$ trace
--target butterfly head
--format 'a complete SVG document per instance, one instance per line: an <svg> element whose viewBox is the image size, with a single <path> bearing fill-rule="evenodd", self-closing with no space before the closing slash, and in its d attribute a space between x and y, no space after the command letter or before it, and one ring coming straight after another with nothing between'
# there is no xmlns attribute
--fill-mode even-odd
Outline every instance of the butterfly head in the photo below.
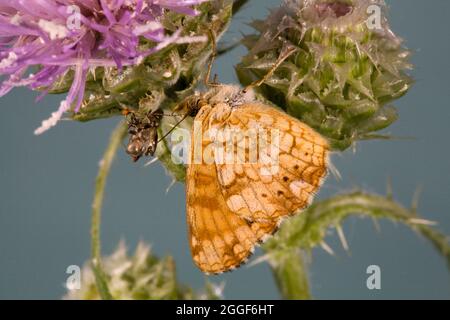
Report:
<svg viewBox="0 0 450 320"><path fill-rule="evenodd" d="M213 107L219 104L226 104L232 107L237 107L245 103L254 102L255 100L255 95L253 90L244 91L242 88L236 85L232 85L218 84L210 88L210 90L205 93L192 95L179 104L173 111L192 117L195 117L204 106L209 105Z"/></svg>
<svg viewBox="0 0 450 320"><path fill-rule="evenodd" d="M222 84L211 88L205 95L209 104L213 106L218 104L225 103L233 107L237 107L243 104L247 103L254 102L256 98L253 90L244 91L240 86L236 85L230 85Z"/></svg>

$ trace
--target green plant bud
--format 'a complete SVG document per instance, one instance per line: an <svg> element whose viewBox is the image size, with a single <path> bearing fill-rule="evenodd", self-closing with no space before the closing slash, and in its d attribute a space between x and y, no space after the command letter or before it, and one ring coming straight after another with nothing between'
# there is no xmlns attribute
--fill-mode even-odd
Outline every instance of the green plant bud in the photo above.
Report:
<svg viewBox="0 0 450 320"><path fill-rule="evenodd" d="M108 286L113 299L128 300L152 300L185 299L216 299L221 298L222 287L208 282L202 293L196 293L191 289L178 283L176 277L175 263L172 257L169 256L162 259L157 258L152 254L149 246L142 243L139 243L133 256L129 257L124 242L121 242L115 252L111 255L102 259L102 265L103 271L107 279ZM72 300L96 300L100 299L95 280L95 276L91 266L88 262L83 268L81 272L81 288L70 290L64 298Z"/></svg>
<svg viewBox="0 0 450 320"><path fill-rule="evenodd" d="M256 80L262 78L277 61L287 47L293 47L297 50L284 61L269 79L257 90L259 94L317 130L329 140L334 149L343 150L352 145L356 140L366 138L370 133L387 127L397 119L397 115L393 107L387 107L386 104L404 95L412 85L412 80L406 72L411 66L408 61L409 51L403 47L402 40L391 31L386 16L386 6L383 0L286 0L282 6L263 21L255 21L252 25L257 33L244 37L243 44L248 48L249 52L236 67L238 78L243 85L247 85Z"/></svg>

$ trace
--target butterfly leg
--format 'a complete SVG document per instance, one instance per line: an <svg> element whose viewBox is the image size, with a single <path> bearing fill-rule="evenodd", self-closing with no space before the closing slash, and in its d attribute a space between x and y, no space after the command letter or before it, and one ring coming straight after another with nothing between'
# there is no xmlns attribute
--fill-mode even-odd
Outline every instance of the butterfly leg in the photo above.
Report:
<svg viewBox="0 0 450 320"><path fill-rule="evenodd" d="M211 75L212 67L217 56L217 45L216 36L212 30L208 30L210 41L211 39L212 47L212 51L209 63L208 64L207 72L205 76L204 82L205 86L210 87L218 86L217 79L217 75L215 75L213 81L210 81Z"/></svg>
<svg viewBox="0 0 450 320"><path fill-rule="evenodd" d="M254 88L260 86L269 79L282 63L292 54L297 50L295 47L290 47L285 51L287 52L282 53L278 59L275 63L264 76L260 79L255 81L244 88L243 91L245 93Z"/></svg>

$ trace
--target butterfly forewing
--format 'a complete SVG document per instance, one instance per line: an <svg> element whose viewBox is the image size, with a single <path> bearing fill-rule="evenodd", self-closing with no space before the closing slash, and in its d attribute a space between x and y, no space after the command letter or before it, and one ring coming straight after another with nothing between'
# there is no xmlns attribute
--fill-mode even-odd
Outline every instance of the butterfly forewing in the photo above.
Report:
<svg viewBox="0 0 450 320"><path fill-rule="evenodd" d="M252 130L252 126L257 125L262 127L262 133L258 138L258 144L264 146L258 150L258 154L270 153L269 148L273 148L274 156L269 156L274 161L265 161L259 157L257 161L242 163L226 164L217 164L218 178L222 194L230 209L249 220L278 220L284 216L295 213L298 209L302 209L309 205L312 198L320 186L327 172L328 154L328 144L323 138L309 127L299 121L276 109L259 104L247 104L235 109L227 121L240 126L241 130L248 132ZM270 140L270 132L275 132L278 136L277 141L267 141L262 144L261 139ZM240 146L248 153L253 147Z"/></svg>

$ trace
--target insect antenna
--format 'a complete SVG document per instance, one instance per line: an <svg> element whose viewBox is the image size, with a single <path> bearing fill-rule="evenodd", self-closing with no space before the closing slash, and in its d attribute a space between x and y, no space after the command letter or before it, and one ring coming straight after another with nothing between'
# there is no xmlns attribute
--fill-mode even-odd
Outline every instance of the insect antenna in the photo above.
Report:
<svg viewBox="0 0 450 320"><path fill-rule="evenodd" d="M187 112L185 115L183 115L182 119L177 122L168 132L164 134L164 136L159 139L158 142L158 143L162 141L163 140L175 130L189 115ZM174 114L173 116L175 116Z"/></svg>
<svg viewBox="0 0 450 320"><path fill-rule="evenodd" d="M175 117L180 116L172 113L170 113L172 114L163 113L163 116L166 117Z"/></svg>

